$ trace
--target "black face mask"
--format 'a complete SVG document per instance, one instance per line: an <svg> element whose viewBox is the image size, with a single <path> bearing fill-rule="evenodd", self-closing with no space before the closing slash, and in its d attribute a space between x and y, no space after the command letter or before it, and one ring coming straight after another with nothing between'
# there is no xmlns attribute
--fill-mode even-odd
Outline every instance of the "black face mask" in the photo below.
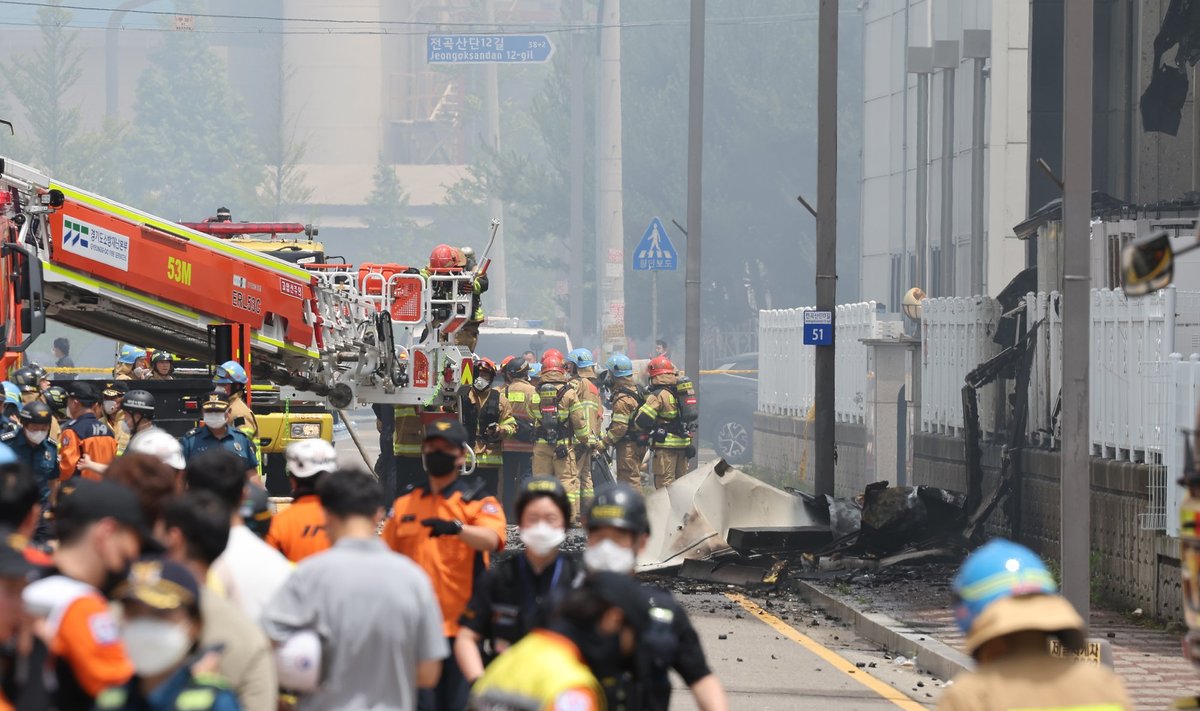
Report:
<svg viewBox="0 0 1200 711"><path fill-rule="evenodd" d="M99 588L100 592L106 597L110 597L115 590L119 586L127 580L133 565L133 560L125 562L121 568L115 571L110 570L106 571L105 578Z"/></svg>
<svg viewBox="0 0 1200 711"><path fill-rule="evenodd" d="M451 475L456 471L458 456L440 451L427 452L422 454L423 465L427 473L431 476L439 477Z"/></svg>

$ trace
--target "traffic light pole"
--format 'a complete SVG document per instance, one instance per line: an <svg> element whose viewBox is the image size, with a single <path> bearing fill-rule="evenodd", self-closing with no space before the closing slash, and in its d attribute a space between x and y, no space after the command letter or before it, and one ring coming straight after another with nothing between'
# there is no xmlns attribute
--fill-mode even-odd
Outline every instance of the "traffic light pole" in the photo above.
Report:
<svg viewBox="0 0 1200 711"><path fill-rule="evenodd" d="M820 311L836 312L836 252L837 106L838 0L820 0L818 26L818 133L817 162L818 180L816 254L816 308ZM836 338L833 346L816 346L815 369L815 467L814 482L816 495L833 495L835 491L835 357Z"/></svg>

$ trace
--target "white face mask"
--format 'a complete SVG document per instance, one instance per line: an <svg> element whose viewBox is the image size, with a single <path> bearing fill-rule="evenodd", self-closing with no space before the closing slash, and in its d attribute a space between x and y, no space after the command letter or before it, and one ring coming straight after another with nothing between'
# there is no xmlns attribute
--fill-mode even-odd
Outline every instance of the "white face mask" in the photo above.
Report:
<svg viewBox="0 0 1200 711"><path fill-rule="evenodd" d="M476 378L473 382L473 387L478 391L483 391L487 390L490 386L492 381L488 378Z"/></svg>
<svg viewBox="0 0 1200 711"><path fill-rule="evenodd" d="M527 548L537 555L544 556L557 549L565 539L566 533L564 529L555 527L545 522L540 522L528 527L520 528L519 532L520 538Z"/></svg>
<svg viewBox="0 0 1200 711"><path fill-rule="evenodd" d="M34 431L26 430L25 433L26 437L30 443L35 446L39 445L47 439L48 435L48 431Z"/></svg>
<svg viewBox="0 0 1200 711"><path fill-rule="evenodd" d="M142 618L129 621L123 626L122 635L128 656L137 674L143 677L155 676L172 668L184 659L193 644L184 626L151 618Z"/></svg>
<svg viewBox="0 0 1200 711"><path fill-rule="evenodd" d="M226 427L226 417L224 412L208 412L203 415L204 424L211 429L220 429Z"/></svg>
<svg viewBox="0 0 1200 711"><path fill-rule="evenodd" d="M605 540L593 545L588 545L583 554L583 561L588 570L592 572L612 572L626 574L633 572L636 561L636 555L632 549L626 548L610 540Z"/></svg>
<svg viewBox="0 0 1200 711"><path fill-rule="evenodd" d="M111 415L115 413L119 408L119 403L114 400L104 400L102 406L104 411L107 415Z"/></svg>

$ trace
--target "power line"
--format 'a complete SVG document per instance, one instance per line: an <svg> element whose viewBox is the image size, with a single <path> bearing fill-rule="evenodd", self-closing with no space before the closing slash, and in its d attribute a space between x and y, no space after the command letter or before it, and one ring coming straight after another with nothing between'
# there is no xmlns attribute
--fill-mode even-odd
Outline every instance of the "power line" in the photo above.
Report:
<svg viewBox="0 0 1200 711"><path fill-rule="evenodd" d="M516 31L543 33L555 33L593 31L614 27L625 29L687 26L688 19L623 22L613 25L577 23L536 24L403 20L360 20L341 18L286 17L213 13L181 13L159 10L132 9L120 11L125 14L161 17L189 16L198 18L249 21L314 24L321 23L338 26L351 26L355 29L278 30L265 28L231 29L204 28L189 31L204 34L316 35L366 35L417 36L437 32L441 28L470 29L477 33L500 33ZM817 13L796 13L792 14L768 16L711 18L706 22L711 25L752 26L791 22L815 21ZM113 13L114 9L27 0L0 0L0 5L64 9L85 12ZM117 30L154 32L177 31L169 27L141 27L121 25ZM66 27L77 29L108 29L106 25L78 25L67 22ZM0 26L37 26L37 23L0 22ZM426 29L408 32L388 30L390 26ZM858 15L854 11L843 15Z"/></svg>

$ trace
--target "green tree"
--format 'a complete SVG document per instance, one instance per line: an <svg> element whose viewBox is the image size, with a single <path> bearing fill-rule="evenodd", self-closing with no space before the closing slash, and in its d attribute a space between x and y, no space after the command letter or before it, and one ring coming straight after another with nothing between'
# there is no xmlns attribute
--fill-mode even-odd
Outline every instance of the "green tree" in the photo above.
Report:
<svg viewBox="0 0 1200 711"><path fill-rule="evenodd" d="M210 214L220 205L227 205L237 215L256 212L262 204L257 190L264 182L266 160L249 131L246 110L238 96L230 89L226 65L206 46L203 34L187 32L165 32L162 44L149 55L149 67L138 80L135 104L136 116L126 142L126 194L142 209L174 217L198 218Z"/></svg>
<svg viewBox="0 0 1200 711"><path fill-rule="evenodd" d="M40 166L57 175L63 171L66 158L71 155L81 133L81 109L67 104L65 95L77 82L81 75L82 50L77 46L77 35L67 29L73 13L60 7L41 7L36 13L41 43L31 55L18 55L11 60L6 72L9 88L23 108L28 121L29 135L20 137L26 144L26 150Z"/></svg>
<svg viewBox="0 0 1200 711"><path fill-rule="evenodd" d="M307 139L298 135L298 112L289 112L284 104L285 87L294 75L294 69L282 68L278 94L275 100L275 105L279 130L269 131L263 140L263 148L267 162L265 179L260 191L261 198L272 220L281 220L285 208L301 206L310 200L314 192L313 188L307 184L307 176L300 167L308 147Z"/></svg>
<svg viewBox="0 0 1200 711"><path fill-rule="evenodd" d="M412 261L417 239L422 230L411 216L410 198L397 176L393 165L387 162L380 154L373 175L373 187L367 199L364 222L367 229L368 253L372 258L387 261Z"/></svg>

